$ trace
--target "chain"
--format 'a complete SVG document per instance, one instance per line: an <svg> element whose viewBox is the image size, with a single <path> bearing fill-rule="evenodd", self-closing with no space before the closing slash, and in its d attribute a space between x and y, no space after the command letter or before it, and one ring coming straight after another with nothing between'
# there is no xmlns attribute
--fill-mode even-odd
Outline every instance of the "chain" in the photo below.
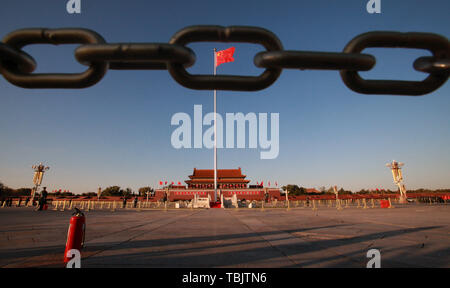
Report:
<svg viewBox="0 0 450 288"><path fill-rule="evenodd" d="M446 82L450 74L450 44L447 38L433 33L407 33L378 31L361 34L352 39L341 52L325 52L284 50L281 42L275 34L263 28L243 26L189 26L175 33L168 43L107 43L102 36L92 30L75 28L53 29L35 28L17 30L7 35L0 43L0 72L6 80L15 85L25 88L83 88L91 86L100 81L109 69L132 70L167 70L175 81L186 88L204 90L214 90L255 91L267 88L277 80L283 69L304 69L338 70L345 85L353 91L364 94L421 95L433 92ZM267 50L254 55L254 63L257 67L266 69L258 76L218 75L192 75L185 69L195 64L196 55L187 45L193 42L237 42L259 44ZM429 75L422 81L384 80L368 80L361 78L358 72L371 70L377 61L373 55L361 53L365 48L412 48L429 50L433 55L416 58L412 68ZM88 66L86 72L73 74L64 73L38 74L33 72L37 65L33 57L23 51L22 47L33 44L81 44L74 52L77 61Z"/></svg>

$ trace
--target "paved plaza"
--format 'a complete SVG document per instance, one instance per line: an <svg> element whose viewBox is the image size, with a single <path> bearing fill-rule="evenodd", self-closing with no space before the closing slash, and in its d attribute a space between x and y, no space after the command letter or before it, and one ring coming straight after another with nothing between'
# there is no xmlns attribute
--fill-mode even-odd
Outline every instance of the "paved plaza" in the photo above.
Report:
<svg viewBox="0 0 450 288"><path fill-rule="evenodd" d="M86 246L82 251L82 267L271 267L353 267L364 268L369 260L366 255L369 249L379 249L381 253L381 267L450 267L450 206L443 204L410 204L389 209L373 208L364 209L353 207L341 210L324 207L314 210L310 208L272 209L193 209L145 210L119 209L114 212L107 210L97 210L86 212ZM71 211L35 211L31 208L12 208L0 208L0 267L64 267L62 262Z"/></svg>

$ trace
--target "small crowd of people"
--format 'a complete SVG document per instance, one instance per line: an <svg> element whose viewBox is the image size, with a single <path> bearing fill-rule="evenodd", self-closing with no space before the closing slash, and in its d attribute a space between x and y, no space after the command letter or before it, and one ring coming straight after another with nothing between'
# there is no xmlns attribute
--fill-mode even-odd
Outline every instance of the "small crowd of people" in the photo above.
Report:
<svg viewBox="0 0 450 288"><path fill-rule="evenodd" d="M39 196L38 200L38 204L36 210L39 211L43 210L45 205L47 204L47 197L48 193L45 186L43 189ZM0 200L0 207L12 207L13 205L14 198L12 197L2 197ZM21 207L23 201L22 197L19 197L17 203L16 207ZM27 197L24 202L24 206L28 206L29 203L31 199L31 197ZM35 201L33 201L33 206L35 205Z"/></svg>
<svg viewBox="0 0 450 288"><path fill-rule="evenodd" d="M133 207L136 208L137 208L138 201L138 197L136 196L135 195L133 202ZM123 199L123 208L126 208L127 199L125 196Z"/></svg>

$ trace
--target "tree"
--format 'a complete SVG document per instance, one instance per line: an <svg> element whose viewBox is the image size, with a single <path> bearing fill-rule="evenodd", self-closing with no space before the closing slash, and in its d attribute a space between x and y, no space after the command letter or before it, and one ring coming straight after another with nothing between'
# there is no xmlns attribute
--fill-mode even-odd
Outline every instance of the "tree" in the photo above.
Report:
<svg viewBox="0 0 450 288"><path fill-rule="evenodd" d="M119 186L112 186L105 188L102 192L102 196L123 196L122 191Z"/></svg>
<svg viewBox="0 0 450 288"><path fill-rule="evenodd" d="M138 189L139 195L140 196L147 196L147 193L153 194L154 190L153 188L146 186L148 187L142 187Z"/></svg>
<svg viewBox="0 0 450 288"><path fill-rule="evenodd" d="M16 189L15 192L17 195L18 196L30 196L31 194L32 189L30 188L18 188L20 189Z"/></svg>
<svg viewBox="0 0 450 288"><path fill-rule="evenodd" d="M131 188L127 188L124 190L120 190L123 197L128 198L131 194L132 196L133 192Z"/></svg>
<svg viewBox="0 0 450 288"><path fill-rule="evenodd" d="M0 197L6 197L13 196L14 190L6 186L2 183L0 181Z"/></svg>
<svg viewBox="0 0 450 288"><path fill-rule="evenodd" d="M95 197L97 196L97 193L95 192L85 192L87 193L82 193L82 196ZM63 196L62 193L61 195Z"/></svg>
<svg viewBox="0 0 450 288"><path fill-rule="evenodd" d="M4 189L5 187L3 183L1 181L0 184L0 197L6 196L4 194Z"/></svg>
<svg viewBox="0 0 450 288"><path fill-rule="evenodd" d="M304 187L300 187L297 185L290 184L286 186L283 186L282 189L284 191L288 190L289 195L293 195L291 196L306 194L306 189Z"/></svg>

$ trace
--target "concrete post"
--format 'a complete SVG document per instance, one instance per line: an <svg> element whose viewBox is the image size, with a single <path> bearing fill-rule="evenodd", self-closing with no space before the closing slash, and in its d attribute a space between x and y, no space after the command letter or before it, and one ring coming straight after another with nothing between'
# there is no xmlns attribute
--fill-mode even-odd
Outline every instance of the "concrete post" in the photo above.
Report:
<svg viewBox="0 0 450 288"><path fill-rule="evenodd" d="M316 200L312 200L313 204L312 210L317 210L316 205Z"/></svg>
<svg viewBox="0 0 450 288"><path fill-rule="evenodd" d="M65 211L66 201L65 199L63 202L63 207L62 205L61 211Z"/></svg>

